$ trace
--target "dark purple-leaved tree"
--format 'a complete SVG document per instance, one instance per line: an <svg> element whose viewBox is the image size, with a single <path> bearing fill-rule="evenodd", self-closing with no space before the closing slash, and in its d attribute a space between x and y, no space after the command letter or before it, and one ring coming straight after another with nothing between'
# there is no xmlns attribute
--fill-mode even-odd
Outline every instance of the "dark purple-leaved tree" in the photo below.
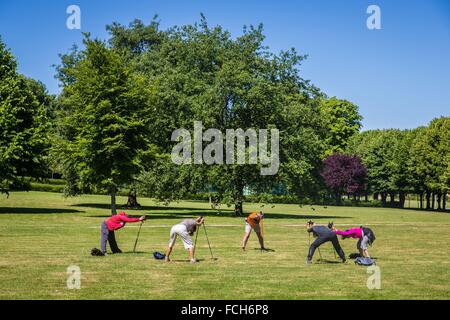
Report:
<svg viewBox="0 0 450 320"><path fill-rule="evenodd" d="M323 160L323 168L321 172L321 175L326 185L334 194L336 198L336 203L340 205L342 193L346 193L355 195L365 190L367 177L367 170L359 157L355 155L347 155L336 153L329 156Z"/></svg>

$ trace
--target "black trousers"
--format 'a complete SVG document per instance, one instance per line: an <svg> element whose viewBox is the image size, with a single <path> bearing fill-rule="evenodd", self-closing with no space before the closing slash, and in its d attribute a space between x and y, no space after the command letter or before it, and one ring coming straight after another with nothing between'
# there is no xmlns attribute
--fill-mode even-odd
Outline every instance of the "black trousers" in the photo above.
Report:
<svg viewBox="0 0 450 320"><path fill-rule="evenodd" d="M335 250L338 254L341 259L341 260L345 261L345 254L340 245L338 239L336 235L332 235L334 236L319 236L311 245L309 249L308 256L308 260L312 260L313 255L314 257L315 250L319 247L324 243L329 242L331 241Z"/></svg>

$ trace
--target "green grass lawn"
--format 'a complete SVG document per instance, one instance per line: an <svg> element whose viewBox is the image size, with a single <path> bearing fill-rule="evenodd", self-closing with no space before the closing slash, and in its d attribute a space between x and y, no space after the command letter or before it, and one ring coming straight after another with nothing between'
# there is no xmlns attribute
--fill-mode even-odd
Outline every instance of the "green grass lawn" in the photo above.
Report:
<svg viewBox="0 0 450 320"><path fill-rule="evenodd" d="M267 247L276 251L263 253L254 249L258 247L256 236L251 235L247 252L242 252L239 246L244 228L243 218L232 217L229 211L219 215L206 203L190 201L175 203L165 207L149 199L139 199L144 210L129 210L128 214L137 215L146 214L148 218L142 229L137 254L131 253L139 224L129 224L115 235L124 254L103 257L90 257L90 248L99 246L99 225L109 214L108 204L109 198L105 196L87 196L65 199L61 194L38 192L13 192L10 197L0 196L0 299L450 299L450 214L397 209L318 206L313 211L310 206L280 205L266 209L265 231ZM346 228L363 224L372 228L378 237L370 251L381 271L381 290L369 290L366 285L369 275L365 267L335 263L331 243L320 247L325 262L317 263L318 251L313 265L305 265L309 237L303 227L308 218L323 223L333 220L338 227ZM187 253L178 239L173 255L174 262L167 263L153 259L151 252L166 250L170 226L185 218L204 214L216 261L209 259L209 250L203 233L199 234L197 253L200 264L187 263ZM79 265L82 274L80 290L69 290L66 285L67 275L66 271L69 265ZM340 242L347 255L355 251L356 240L348 239ZM258 205L246 204L245 211L259 209ZM119 198L118 203L126 203L126 198Z"/></svg>

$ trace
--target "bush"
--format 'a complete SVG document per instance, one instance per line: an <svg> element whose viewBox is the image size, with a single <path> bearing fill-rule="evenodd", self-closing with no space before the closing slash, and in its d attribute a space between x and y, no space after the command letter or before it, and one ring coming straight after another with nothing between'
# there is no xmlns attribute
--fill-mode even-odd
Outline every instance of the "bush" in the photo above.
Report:
<svg viewBox="0 0 450 320"><path fill-rule="evenodd" d="M64 185L58 184L52 184L40 183L32 182L30 185L30 190L35 191L50 192L63 193L64 189Z"/></svg>

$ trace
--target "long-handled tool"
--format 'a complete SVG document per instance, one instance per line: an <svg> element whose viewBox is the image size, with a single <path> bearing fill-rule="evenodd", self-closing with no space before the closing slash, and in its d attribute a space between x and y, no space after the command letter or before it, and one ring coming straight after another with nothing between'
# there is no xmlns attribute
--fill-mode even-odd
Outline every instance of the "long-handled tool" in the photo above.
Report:
<svg viewBox="0 0 450 320"><path fill-rule="evenodd" d="M199 230L199 228L197 228L196 232L196 236L194 244L193 253L193 254L195 258L195 253L197 242Z"/></svg>
<svg viewBox="0 0 450 320"><path fill-rule="evenodd" d="M210 243L209 238L207 234L207 232L206 227L204 221L203 224L205 234L208 244L211 256L211 259L214 260L216 259L214 258Z"/></svg>
<svg viewBox="0 0 450 320"><path fill-rule="evenodd" d="M144 220L142 220L140 224L137 236L135 242L133 250L133 253L137 252L136 251L136 249L140 233L141 232L141 228L143 224Z"/></svg>
<svg viewBox="0 0 450 320"><path fill-rule="evenodd" d="M260 223L261 236L264 237L264 218L261 218Z"/></svg>
<svg viewBox="0 0 450 320"><path fill-rule="evenodd" d="M317 247L318 253L319 251L320 261L324 261L323 260L320 249L321 248Z"/></svg>

